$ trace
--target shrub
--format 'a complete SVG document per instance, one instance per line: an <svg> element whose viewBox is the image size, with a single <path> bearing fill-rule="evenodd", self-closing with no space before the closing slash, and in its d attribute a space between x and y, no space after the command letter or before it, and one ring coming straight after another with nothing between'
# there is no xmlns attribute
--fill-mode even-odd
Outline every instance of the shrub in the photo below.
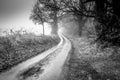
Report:
<svg viewBox="0 0 120 80"><path fill-rule="evenodd" d="M0 72L6 71L7 70L21 62L27 60L27 59L35 56L52 47L58 44L60 40L58 37L52 38L54 37L46 36L39 36L33 35L26 33L28 34L20 34L20 33L16 35L14 32L14 35L9 35L2 37L0 37Z"/></svg>

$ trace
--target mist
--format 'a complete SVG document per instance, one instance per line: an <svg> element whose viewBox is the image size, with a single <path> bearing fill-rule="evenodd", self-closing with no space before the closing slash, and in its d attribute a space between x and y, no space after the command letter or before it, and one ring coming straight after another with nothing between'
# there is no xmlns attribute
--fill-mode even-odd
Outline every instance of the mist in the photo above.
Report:
<svg viewBox="0 0 120 80"><path fill-rule="evenodd" d="M35 0L0 0L0 32L7 31L11 30L9 29L18 30L23 29L29 32L33 32L37 34L42 34L42 29L41 25L37 25L39 24L36 25L32 22L33 21L29 19L33 6L35 2ZM47 30L49 29L45 29ZM50 31L46 31L48 32ZM47 34L49 33L45 33Z"/></svg>

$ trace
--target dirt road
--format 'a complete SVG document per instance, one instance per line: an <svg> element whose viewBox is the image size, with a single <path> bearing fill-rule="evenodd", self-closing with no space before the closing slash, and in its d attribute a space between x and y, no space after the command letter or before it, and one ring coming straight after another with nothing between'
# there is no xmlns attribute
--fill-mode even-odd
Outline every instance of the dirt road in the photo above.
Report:
<svg viewBox="0 0 120 80"><path fill-rule="evenodd" d="M30 76L31 77L25 78L28 80L58 80L59 77L62 71L62 68L64 64L71 49L71 43L66 37L61 34L59 34L61 40L59 44L56 46L46 51L39 55L37 55L37 56L30 59L14 67L10 70L6 72L1 74L0 76L0 80L24 80L18 77L18 75L21 74L20 72L24 73L24 71L32 66L36 65L39 62L43 60L48 61L50 62L46 65L44 65L41 67L45 70L42 73L37 76L37 78L34 78ZM53 59L49 59L50 57ZM47 57L48 59L46 59Z"/></svg>

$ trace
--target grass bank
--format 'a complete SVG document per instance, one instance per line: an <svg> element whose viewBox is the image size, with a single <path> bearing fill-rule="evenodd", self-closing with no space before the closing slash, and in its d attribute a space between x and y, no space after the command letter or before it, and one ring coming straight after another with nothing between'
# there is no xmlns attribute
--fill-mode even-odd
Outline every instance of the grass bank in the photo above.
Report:
<svg viewBox="0 0 120 80"><path fill-rule="evenodd" d="M21 34L14 33L13 35L9 35L0 37L0 73L4 72L4 71L8 70L14 66L32 57L36 56L41 53L58 44L60 40L59 37L42 36L37 36L31 33Z"/></svg>
<svg viewBox="0 0 120 80"><path fill-rule="evenodd" d="M92 44L91 45L90 40L86 39L88 38L84 38L80 37L82 38L71 39L74 45L74 51L71 55L71 57L68 63L67 67L68 69L67 68L67 73L65 74L67 74L64 80L120 80L120 48L117 48L117 50L112 47L106 48L103 50L98 50L96 44Z"/></svg>

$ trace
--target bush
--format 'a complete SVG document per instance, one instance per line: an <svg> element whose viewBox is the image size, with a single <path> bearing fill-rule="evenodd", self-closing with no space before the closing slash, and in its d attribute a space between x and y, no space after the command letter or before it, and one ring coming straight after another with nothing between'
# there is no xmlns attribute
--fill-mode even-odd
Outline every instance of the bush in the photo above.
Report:
<svg viewBox="0 0 120 80"><path fill-rule="evenodd" d="M27 60L27 59L35 56L52 47L58 44L60 40L58 37L54 38L49 36L39 36L33 35L26 33L28 34L22 34L16 35L14 32L14 35L8 35L4 37L0 37L0 72L6 71L7 70L21 62Z"/></svg>
<svg viewBox="0 0 120 80"><path fill-rule="evenodd" d="M120 47L120 19L117 17L113 15L113 16L108 17L110 18L101 19L100 24L99 23L96 27L97 37L96 42L101 45L102 45L102 47L103 49L107 47L110 47L115 46Z"/></svg>

